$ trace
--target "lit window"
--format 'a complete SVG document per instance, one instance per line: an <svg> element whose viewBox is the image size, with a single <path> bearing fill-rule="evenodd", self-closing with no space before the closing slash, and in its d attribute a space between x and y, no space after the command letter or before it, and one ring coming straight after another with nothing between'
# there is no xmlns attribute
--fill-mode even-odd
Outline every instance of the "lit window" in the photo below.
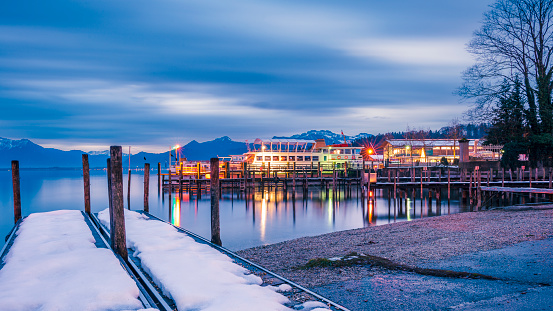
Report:
<svg viewBox="0 0 553 311"><path fill-rule="evenodd" d="M295 156L289 156L289 161L295 161Z"/></svg>
<svg viewBox="0 0 553 311"><path fill-rule="evenodd" d="M270 161L271 159L271 157L269 156L265 156L265 161Z"/></svg>
<svg viewBox="0 0 553 311"><path fill-rule="evenodd" d="M311 156L305 156L305 161L311 161Z"/></svg>
<svg viewBox="0 0 553 311"><path fill-rule="evenodd" d="M313 156L313 161L319 161L319 156Z"/></svg>
<svg viewBox="0 0 553 311"><path fill-rule="evenodd" d="M297 161L303 161L303 156L297 156Z"/></svg>
<svg viewBox="0 0 553 311"><path fill-rule="evenodd" d="M262 161L262 156L258 156L256 157L257 161Z"/></svg>
<svg viewBox="0 0 553 311"><path fill-rule="evenodd" d="M283 161L287 161L287 157L286 156L282 156L280 157L281 159L279 160Z"/></svg>
<svg viewBox="0 0 553 311"><path fill-rule="evenodd" d="M279 161L279 156L273 156L273 161Z"/></svg>

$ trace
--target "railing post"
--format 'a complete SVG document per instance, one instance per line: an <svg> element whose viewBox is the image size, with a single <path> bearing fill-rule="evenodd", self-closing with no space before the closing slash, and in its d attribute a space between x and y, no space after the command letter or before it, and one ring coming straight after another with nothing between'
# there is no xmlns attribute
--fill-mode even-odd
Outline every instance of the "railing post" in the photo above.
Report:
<svg viewBox="0 0 553 311"><path fill-rule="evenodd" d="M91 210L90 201L90 176L89 169L88 154L82 154L83 175L84 189L85 213L90 214Z"/></svg>
<svg viewBox="0 0 553 311"><path fill-rule="evenodd" d="M13 191L14 203L14 223L17 223L21 218L21 205L20 186L19 163L19 161L15 160L11 162L12 176Z"/></svg>
<svg viewBox="0 0 553 311"><path fill-rule="evenodd" d="M219 193L220 189L219 174L219 158L210 158L210 166L211 170L210 175L210 179L211 211L211 242L217 245L222 246L220 235L220 230L219 207Z"/></svg>
<svg viewBox="0 0 553 311"><path fill-rule="evenodd" d="M113 218L110 227L111 248L125 260L127 260L128 256L126 244L125 219L124 212L123 185L122 156L122 150L121 146L110 146L111 186L111 206Z"/></svg>

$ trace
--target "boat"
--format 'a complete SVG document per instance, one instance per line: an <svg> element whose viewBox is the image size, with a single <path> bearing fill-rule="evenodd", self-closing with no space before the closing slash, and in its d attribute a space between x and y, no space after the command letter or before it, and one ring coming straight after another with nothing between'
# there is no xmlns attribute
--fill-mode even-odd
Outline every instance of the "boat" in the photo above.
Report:
<svg viewBox="0 0 553 311"><path fill-rule="evenodd" d="M289 139L262 139L256 138L252 145L248 144L249 151L244 154L242 161L248 164L249 167L266 167L270 165L272 168L296 166L302 168L318 166L326 166L331 165L337 168L342 168L347 167L352 168L361 166L363 162L363 157L362 152L365 147L361 146L352 146L346 143L340 144L326 145L324 139L311 140Z"/></svg>

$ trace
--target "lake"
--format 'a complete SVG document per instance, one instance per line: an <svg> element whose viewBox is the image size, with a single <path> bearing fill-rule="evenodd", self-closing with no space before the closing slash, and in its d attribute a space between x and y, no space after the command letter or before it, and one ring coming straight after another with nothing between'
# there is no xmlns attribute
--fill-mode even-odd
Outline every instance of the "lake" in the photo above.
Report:
<svg viewBox="0 0 553 311"><path fill-rule="evenodd" d="M435 199L432 207L424 200L405 200L407 209L399 210L398 205L388 199L387 194L376 190L374 202L367 207L356 187L347 193L343 189L333 197L331 189L328 195L316 187L310 188L307 196L303 197L301 189L292 200L292 194L265 188L264 192L259 191L255 193L255 200L247 200L231 190L223 190L220 204L221 236L224 247L234 250L275 243L296 238L409 220L416 218L468 211L468 207L459 203L455 193L448 207L446 194L440 210L436 210ZM81 170L20 170L22 211L23 217L32 213L64 209L84 210L83 178ZM150 188L150 212L154 215L202 236L210 239L210 195L204 193L200 199L185 193L181 196L173 193L170 201L167 193L158 192L157 175L151 173ZM11 171L0 171L0 248L4 243L4 238L13 226L13 193L11 179ZM108 197L106 172L102 170L91 170L91 208L93 212L98 212L108 207ZM144 176L142 171L132 171L131 176L131 210L143 210L143 188ZM125 209L127 206L127 182L128 174L124 174L124 187Z"/></svg>

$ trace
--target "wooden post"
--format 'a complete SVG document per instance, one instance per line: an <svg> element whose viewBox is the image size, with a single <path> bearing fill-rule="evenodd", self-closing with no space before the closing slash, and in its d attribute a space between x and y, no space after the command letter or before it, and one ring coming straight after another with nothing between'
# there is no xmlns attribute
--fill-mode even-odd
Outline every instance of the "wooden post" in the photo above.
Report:
<svg viewBox="0 0 553 311"><path fill-rule="evenodd" d="M168 189L169 203L170 201L169 205L171 205L172 191L172 180L171 169L169 165L168 174L168 183L169 187Z"/></svg>
<svg viewBox="0 0 553 311"><path fill-rule="evenodd" d="M127 205L129 211L130 209L130 202L131 184L131 170L129 166L128 173L128 183L127 200Z"/></svg>
<svg viewBox="0 0 553 311"><path fill-rule="evenodd" d="M478 177L477 194L477 209L480 209L481 207L482 200L481 187L481 172L479 169L477 172Z"/></svg>
<svg viewBox="0 0 553 311"><path fill-rule="evenodd" d="M82 154L83 175L84 189L85 213L90 214L91 210L90 201L90 174L89 169L88 154Z"/></svg>
<svg viewBox="0 0 553 311"><path fill-rule="evenodd" d="M502 168L502 187L504 187L505 180L504 176L505 178L505 170L506 169Z"/></svg>
<svg viewBox="0 0 553 311"><path fill-rule="evenodd" d="M179 181L179 188L178 186L179 194L179 199L183 198L182 197L182 191L183 173L183 162L180 163Z"/></svg>
<svg viewBox="0 0 553 311"><path fill-rule="evenodd" d="M451 187L451 178L450 169L448 166L448 195L447 193L448 197L448 202L450 201Z"/></svg>
<svg viewBox="0 0 553 311"><path fill-rule="evenodd" d="M529 186L531 189L532 185L532 169L533 168L529 167ZM530 196L531 198L531 193Z"/></svg>
<svg viewBox="0 0 553 311"><path fill-rule="evenodd" d="M548 188L550 189L552 188L553 176L553 171L551 167L549 169L549 183Z"/></svg>
<svg viewBox="0 0 553 311"><path fill-rule="evenodd" d="M158 187L158 192L160 192L161 188L161 169L160 162L158 162L157 167L157 171ZM159 196L159 193L158 194Z"/></svg>
<svg viewBox="0 0 553 311"><path fill-rule="evenodd" d="M220 230L219 207L219 193L220 189L219 174L219 158L210 158L210 166L211 170L210 175L210 183L211 205L211 242L222 247L222 243L220 237Z"/></svg>
<svg viewBox="0 0 553 311"><path fill-rule="evenodd" d="M126 243L125 220L124 212L123 189L122 157L122 150L121 146L110 146L111 170L111 204L113 219L110 225L110 232L111 246L115 253L119 254L126 262L128 258Z"/></svg>
<svg viewBox="0 0 553 311"><path fill-rule="evenodd" d="M21 211L21 205L20 186L19 163L19 161L15 160L11 162L12 174L13 193L14 201L14 223L15 223L22 218Z"/></svg>
<svg viewBox="0 0 553 311"><path fill-rule="evenodd" d="M109 158L107 158L107 175L108 195L108 200L109 210L110 220L110 224L113 223L113 211L111 197L112 199L111 182L111 159Z"/></svg>
<svg viewBox="0 0 553 311"><path fill-rule="evenodd" d="M150 169L150 165L149 163L145 163L144 174L144 212L148 213L149 211L149 189Z"/></svg>

